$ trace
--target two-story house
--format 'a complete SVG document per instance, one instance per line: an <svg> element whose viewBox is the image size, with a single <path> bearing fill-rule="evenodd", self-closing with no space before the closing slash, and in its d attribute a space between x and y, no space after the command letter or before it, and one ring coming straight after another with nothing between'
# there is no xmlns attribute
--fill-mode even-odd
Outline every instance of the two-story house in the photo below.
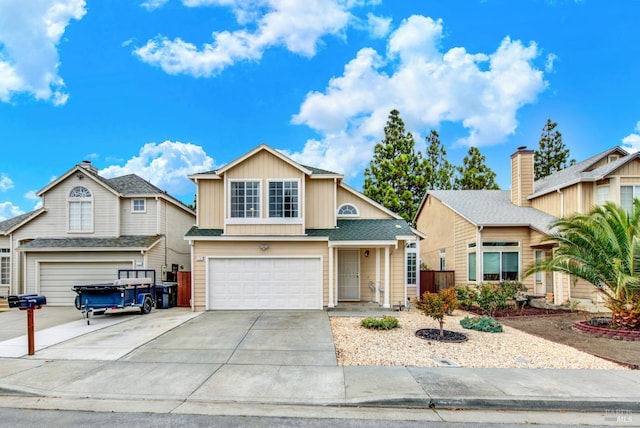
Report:
<svg viewBox="0 0 640 428"><path fill-rule="evenodd" d="M157 283L172 278L174 271L188 269L190 265L190 248L183 238L185 232L195 223L195 214L190 208L160 189L134 174L109 179L101 177L89 161L75 166L40 190L37 195L42 198L42 207L34 211L0 222L0 281L14 293L36 293L46 295L48 305L74 305L75 294L72 290L72 285L113 282L117 277L118 269L155 269Z"/></svg>
<svg viewBox="0 0 640 428"><path fill-rule="evenodd" d="M610 201L630 209L634 198L640 197L640 154L630 154L619 147L614 147L542 179L534 180L534 151L521 146L511 157L511 190L440 190L427 192L416 215L416 228L427 235L421 247L421 259L429 265L455 271L456 284L475 284L505 280L521 280L531 295L553 295L553 303L560 304L573 298L594 299L594 286L583 281L575 281L568 276L558 273L539 273L527 278L522 278L522 272L534 261L551 257L554 246L553 241L542 241L550 232L550 225L556 219L576 213L587 213L595 205Z"/></svg>
<svg viewBox="0 0 640 428"><path fill-rule="evenodd" d="M243 156L214 171L190 175L197 187L197 223L185 236L192 248L192 296L195 310L240 309L314 309L333 308L345 302L371 301L387 308L405 303L407 299L416 296L417 270L417 255L421 235L400 217L343 183L343 175L302 165L266 145L261 145Z"/></svg>

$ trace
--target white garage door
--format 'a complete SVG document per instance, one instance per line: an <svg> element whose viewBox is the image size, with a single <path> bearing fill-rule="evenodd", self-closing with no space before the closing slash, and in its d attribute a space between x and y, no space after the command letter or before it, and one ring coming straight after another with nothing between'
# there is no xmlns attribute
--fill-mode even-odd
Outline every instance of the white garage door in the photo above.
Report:
<svg viewBox="0 0 640 428"><path fill-rule="evenodd" d="M40 262L40 294L46 296L47 300L47 305L56 306L73 306L76 294L72 289L72 285L87 284L111 283L117 279L118 269L132 269L132 262Z"/></svg>
<svg viewBox="0 0 640 428"><path fill-rule="evenodd" d="M317 258L213 258L209 260L208 273L208 309L322 309L322 282L321 259Z"/></svg>

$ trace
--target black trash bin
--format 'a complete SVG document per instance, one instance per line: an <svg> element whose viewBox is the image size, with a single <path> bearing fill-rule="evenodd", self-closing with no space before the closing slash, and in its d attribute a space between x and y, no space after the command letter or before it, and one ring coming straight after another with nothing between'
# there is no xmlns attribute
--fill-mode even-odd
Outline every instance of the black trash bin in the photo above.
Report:
<svg viewBox="0 0 640 428"><path fill-rule="evenodd" d="M164 283L156 285L156 309L166 309L177 306L177 283Z"/></svg>

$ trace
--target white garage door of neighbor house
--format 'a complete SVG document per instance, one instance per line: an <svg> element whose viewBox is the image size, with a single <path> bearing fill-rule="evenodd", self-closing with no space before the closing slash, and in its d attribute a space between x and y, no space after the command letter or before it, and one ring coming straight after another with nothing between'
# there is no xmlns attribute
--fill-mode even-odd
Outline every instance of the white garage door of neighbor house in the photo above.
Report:
<svg viewBox="0 0 640 428"><path fill-rule="evenodd" d="M321 258L266 258L213 258L209 260L208 273L208 309L322 309L322 273Z"/></svg>
<svg viewBox="0 0 640 428"><path fill-rule="evenodd" d="M40 262L40 289L39 294L46 296L47 300L47 305L56 306L73 306L76 294L72 289L72 286L82 284L92 284L109 283L117 280L118 269L132 269L132 262Z"/></svg>

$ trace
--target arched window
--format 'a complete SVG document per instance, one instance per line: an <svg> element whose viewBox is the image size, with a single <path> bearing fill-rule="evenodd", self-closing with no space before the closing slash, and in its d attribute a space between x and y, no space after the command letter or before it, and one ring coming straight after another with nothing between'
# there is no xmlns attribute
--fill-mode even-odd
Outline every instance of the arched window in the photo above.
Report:
<svg viewBox="0 0 640 428"><path fill-rule="evenodd" d="M68 199L68 228L69 232L93 232L93 225L92 194L88 189L82 186L77 186L70 191Z"/></svg>
<svg viewBox="0 0 640 428"><path fill-rule="evenodd" d="M359 213L355 205L347 203L342 205L338 208L338 210L337 215L341 217L358 217Z"/></svg>

